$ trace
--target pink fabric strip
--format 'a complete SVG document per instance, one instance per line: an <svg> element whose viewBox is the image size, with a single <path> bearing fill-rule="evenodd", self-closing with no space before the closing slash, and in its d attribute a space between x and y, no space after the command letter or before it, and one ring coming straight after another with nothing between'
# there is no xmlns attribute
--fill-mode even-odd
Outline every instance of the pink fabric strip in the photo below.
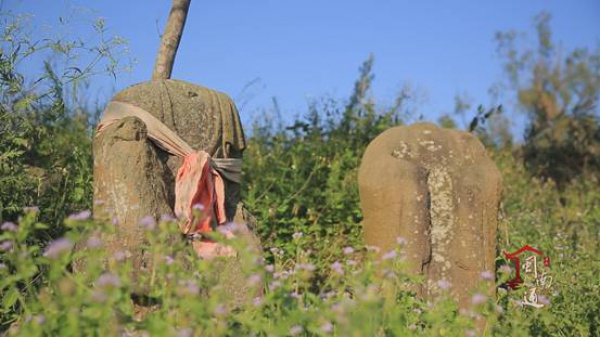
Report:
<svg viewBox="0 0 600 337"><path fill-rule="evenodd" d="M226 223L225 206L225 194L223 178L215 168L209 154L204 151L195 151L183 140L156 118L146 111L136 106L127 103L114 101L109 103L105 111L104 116L98 127L98 133L102 132L109 125L125 117L134 116L141 119L146 125L149 137L160 147L172 154L183 158L177 173L175 191L175 215L184 223L179 225L184 234L203 233L212 231L211 223L214 218L218 225ZM201 205L199 211L195 210L195 205Z"/></svg>

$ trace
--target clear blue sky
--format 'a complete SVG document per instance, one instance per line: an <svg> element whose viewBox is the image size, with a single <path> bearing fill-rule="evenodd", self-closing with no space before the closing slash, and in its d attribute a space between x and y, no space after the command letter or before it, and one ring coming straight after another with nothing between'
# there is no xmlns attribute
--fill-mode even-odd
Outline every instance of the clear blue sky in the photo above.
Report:
<svg viewBox="0 0 600 337"><path fill-rule="evenodd" d="M261 116L263 110L270 107L272 97L276 97L283 113L290 117L303 113L312 99L330 97L343 101L349 97L361 63L373 52L375 59L375 79L373 93L378 104L390 105L405 82L417 89L419 113L432 120L453 110L456 94L467 94L475 105L511 102L493 102L488 92L491 85L502 78L501 63L495 52L494 32L513 29L534 35L532 18L541 11L549 11L553 17L551 24L555 38L566 49L577 47L597 48L600 40L600 0L508 0L498 1L302 0L209 1L193 0L172 77L185 80L225 92L235 99L245 124ZM150 78L159 42L158 29L162 30L171 4L171 0L51 0L10 0L3 3L4 9L33 14L35 25L56 25L60 16L66 16L79 6L91 9L90 18L105 17L109 33L129 39L130 55L138 61L131 74L121 74L116 81L99 81L92 84L92 89L108 94Z"/></svg>

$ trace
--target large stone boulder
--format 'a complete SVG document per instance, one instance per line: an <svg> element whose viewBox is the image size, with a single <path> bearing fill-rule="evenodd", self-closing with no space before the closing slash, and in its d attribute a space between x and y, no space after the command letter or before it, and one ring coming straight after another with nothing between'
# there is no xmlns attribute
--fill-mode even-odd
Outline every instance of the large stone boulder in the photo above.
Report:
<svg viewBox="0 0 600 337"><path fill-rule="evenodd" d="M416 289L417 295L427 298L433 297L448 280L452 285L452 292L462 306L466 306L472 290L481 283L481 272L495 270L496 236L501 190L501 174L478 139L466 132L439 128L432 123L418 123L411 126L398 126L385 131L373 140L366 149L359 170L358 179L361 205L364 217L363 225L366 244L379 247L382 253L396 248L399 236L405 240L404 248L409 268L412 273L424 276L425 282ZM490 282L489 291L493 293L494 287Z"/></svg>
<svg viewBox="0 0 600 337"><path fill-rule="evenodd" d="M175 181L181 158L169 154L158 147L148 136L148 130L143 121L136 117L127 117L107 126L94 138L93 145L94 163L93 167L94 181L94 219L115 222L115 233L104 235L103 240L108 253L126 252L125 257L132 265L133 294L144 296L149 293L148 284L144 284L139 276L150 272L154 265L152 258L143 248L147 245L141 223L148 215L158 220L163 216L174 217ZM237 111L231 99L224 94L204 87L177 80L155 80L132 86L118 93L112 101L128 103L146 110L173 131L194 149L206 151L212 158L241 158L245 145L244 135ZM250 227L254 227L253 218L240 205L240 184L225 179L225 210L228 221L242 221ZM229 258L223 270L228 285L238 290L233 295L239 297L256 292L248 289L245 275L236 258ZM255 252L260 252L258 240L249 232L249 242L256 248ZM84 260L75 264L75 270L84 271ZM184 240L183 235L174 235L168 240ZM194 254L191 248L185 253ZM237 302L245 299L233 298Z"/></svg>

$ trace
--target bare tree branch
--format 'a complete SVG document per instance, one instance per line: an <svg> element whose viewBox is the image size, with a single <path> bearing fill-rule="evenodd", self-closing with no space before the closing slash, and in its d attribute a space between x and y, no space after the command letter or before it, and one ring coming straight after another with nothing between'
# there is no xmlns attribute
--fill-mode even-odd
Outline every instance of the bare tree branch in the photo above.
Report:
<svg viewBox="0 0 600 337"><path fill-rule="evenodd" d="M183 32L191 0L173 0L173 4L169 15L164 33L162 37L161 42L157 56L156 62L154 67L152 79L170 79L176 54Z"/></svg>

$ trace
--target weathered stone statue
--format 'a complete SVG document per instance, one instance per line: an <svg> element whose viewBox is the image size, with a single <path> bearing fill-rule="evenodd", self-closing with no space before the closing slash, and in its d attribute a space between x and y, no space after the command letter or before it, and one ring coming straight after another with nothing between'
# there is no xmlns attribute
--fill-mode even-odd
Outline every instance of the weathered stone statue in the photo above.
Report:
<svg viewBox="0 0 600 337"><path fill-rule="evenodd" d="M158 220L165 215L176 218L175 205L176 178L182 162L181 157L172 155L162 149L151 136L147 125L139 117L129 116L114 121L106 126L98 133L93 142L94 164L94 217L107 221L115 221L117 233L104 235L103 240L109 253L125 252L125 258L132 262L133 293L143 296L150 291L139 275L149 273L153 267L152 257L143 250L146 245L141 220L149 215ZM132 86L117 94L109 105L121 104L125 106L133 106L149 113L178 136L194 150L206 151L214 161L226 159L241 159L245 144L243 132L235 106L226 95L197 85L175 80L155 80ZM257 288L249 289L238 258L232 257L217 262L224 276L223 282L234 302L240 303L252 296L256 296ZM230 180L225 173L223 177L225 194L224 211L226 222L235 222L252 228L255 224L250 214L240 204L239 181ZM259 252L259 243L251 231L241 233L247 241ZM184 253L193 254L197 242L193 242L194 246ZM176 235L170 240L182 240L184 235ZM185 234L192 234L189 230Z"/></svg>
<svg viewBox="0 0 600 337"><path fill-rule="evenodd" d="M142 219L151 216L157 221L164 216L177 218L182 233L168 238L169 242L183 239L184 235L191 239L190 251L179 252L178 262L185 263L190 254L202 259L209 259L218 256L226 258L209 262L217 264L219 283L231 297L231 307L258 295L262 289L248 284L237 252L229 245L216 243L205 235L219 227L225 230L226 237L235 236L223 226L230 221L252 229L255 223L253 217L245 211L240 202L241 159L245 141L237 110L230 98L220 92L186 82L170 79L175 57L183 32L191 0L174 0L161 41L151 81L134 85L118 93L107 106L97 134L93 142L94 166L94 218L116 223L116 233L103 234L104 246L110 254L121 252L122 257L132 264L132 297L147 297L151 286L140 276L150 274L155 265L151 255L145 251L147 244L142 227ZM261 246L251 230L235 233L258 254ZM73 266L75 271L85 271L84 261L76 261ZM194 210L199 204L203 209L200 214ZM86 249L79 244L76 249ZM110 263L106 263L105 268L110 269Z"/></svg>
<svg viewBox="0 0 600 337"><path fill-rule="evenodd" d="M364 216L364 230L366 244L379 247L384 252L395 249L398 236L405 240L405 251L410 270L425 277L425 283L415 290L422 297L429 298L435 295L441 284L452 283L451 291L464 307L469 300L470 291L481 282L481 273L485 271L491 272L495 271L496 233L501 192L501 175L494 163L487 157L485 147L470 133L453 130L441 129L431 123L418 123L411 126L398 126L385 131L371 142L364 153L358 176L361 205ZM491 282L489 291L494 291Z"/></svg>

